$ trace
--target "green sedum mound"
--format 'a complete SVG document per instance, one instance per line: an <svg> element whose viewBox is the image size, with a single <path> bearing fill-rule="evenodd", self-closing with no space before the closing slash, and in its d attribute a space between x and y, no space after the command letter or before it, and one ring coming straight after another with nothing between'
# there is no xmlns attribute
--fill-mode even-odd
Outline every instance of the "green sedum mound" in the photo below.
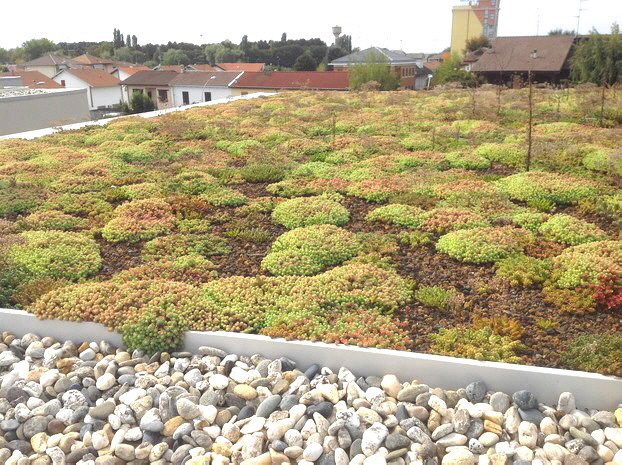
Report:
<svg viewBox="0 0 622 465"><path fill-rule="evenodd" d="M70 231L74 231L86 228L88 224L88 220L70 215L57 210L43 210L31 214L23 218L18 221L19 226L24 230L47 230Z"/></svg>
<svg viewBox="0 0 622 465"><path fill-rule="evenodd" d="M278 276L290 275L307 276L317 274L330 266L337 265L354 257L360 251L360 245L354 234L338 227L333 225L315 225L296 229L285 233L276 239L272 245L270 251L261 262L262 268Z"/></svg>
<svg viewBox="0 0 622 465"><path fill-rule="evenodd" d="M399 204L391 204L374 209L368 213L365 220L372 221L376 221L392 223L400 226L413 227L419 226L421 222L419 216L423 211L421 208L414 206Z"/></svg>
<svg viewBox="0 0 622 465"><path fill-rule="evenodd" d="M496 181L496 185L513 199L521 201L545 200L558 205L571 204L575 204L581 199L595 196L599 192L599 187L595 182L558 173L530 171L531 172L518 173Z"/></svg>
<svg viewBox="0 0 622 465"><path fill-rule="evenodd" d="M22 233L25 243L13 246L9 251L8 256L9 268L15 268L26 275L33 278L62 278L70 280L77 280L96 273L100 268L102 262L99 251L99 247L94 240L78 233L57 231L32 231Z"/></svg>
<svg viewBox="0 0 622 465"><path fill-rule="evenodd" d="M207 233L209 234L174 234L153 239L145 244L142 250L142 257L144 261L151 262L161 260L171 260L190 255L197 255L205 257L227 254L231 249L228 245L226 240L220 237Z"/></svg>
<svg viewBox="0 0 622 465"><path fill-rule="evenodd" d="M600 275L611 273L622 273L622 241L596 241L568 248L552 259L553 267L551 281L556 288L565 289L583 288L597 283Z"/></svg>
<svg viewBox="0 0 622 465"><path fill-rule="evenodd" d="M520 363L521 359L516 353L522 348L521 343L506 336L496 335L490 327L475 329L464 327L448 329L441 329L439 333L429 335L432 342L430 350L434 353L442 355L480 360L510 363Z"/></svg>
<svg viewBox="0 0 622 465"><path fill-rule="evenodd" d="M321 224L330 224L338 226L343 226L349 221L350 217L349 211L338 202L330 199L324 196L317 196L315 197L305 197L288 200L276 206L272 213L272 218L275 222L284 226L289 229Z"/></svg>
<svg viewBox="0 0 622 465"><path fill-rule="evenodd" d="M151 239L157 236L165 234L173 229L175 220L171 206L163 200L159 199L146 199L133 201L121 205L114 211L115 217L111 221L106 224L102 231L102 235L108 242L118 242L122 241L135 242Z"/></svg>
<svg viewBox="0 0 622 465"><path fill-rule="evenodd" d="M488 227L454 231L442 236L435 245L437 250L463 262L479 264L496 262L516 253L520 253L529 242L533 240L532 234L528 231L511 227L502 227L498 228Z"/></svg>
<svg viewBox="0 0 622 465"><path fill-rule="evenodd" d="M444 207L440 207L423 213L419 215L419 222L418 229L428 233L439 234L445 234L451 231L463 229L470 229L480 227L486 227L490 225L486 218L482 215L466 209Z"/></svg>
<svg viewBox="0 0 622 465"><path fill-rule="evenodd" d="M497 262L496 276L506 280L514 287L528 287L544 283L550 275L551 271L551 267L550 260L531 257L521 254L510 256Z"/></svg>
<svg viewBox="0 0 622 465"><path fill-rule="evenodd" d="M585 243L607 239L607 234L595 225L565 214L559 214L553 216L547 221L540 226L538 230L546 240L558 242L569 245L579 245Z"/></svg>

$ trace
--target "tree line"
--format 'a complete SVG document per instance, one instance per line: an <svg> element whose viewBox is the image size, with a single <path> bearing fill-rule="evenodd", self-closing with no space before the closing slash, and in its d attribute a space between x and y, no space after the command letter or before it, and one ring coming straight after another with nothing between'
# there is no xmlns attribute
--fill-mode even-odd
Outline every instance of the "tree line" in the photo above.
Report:
<svg viewBox="0 0 622 465"><path fill-rule="evenodd" d="M50 52L70 57L86 54L94 55L101 58L147 65L153 67L160 65L213 64L220 62L247 62L266 63L270 69L315 70L324 67L328 62L353 52L351 37L347 35L340 36L336 44L329 46L319 38L305 39L288 39L287 34L283 33L280 40L265 40L251 41L245 34L239 44L226 40L219 43L201 45L184 42L169 42L165 44L140 44L137 35L124 34L121 30L114 28L112 41L90 42L85 41L56 43L46 38L27 40L19 47L8 50L0 48L0 63L20 63L32 60Z"/></svg>

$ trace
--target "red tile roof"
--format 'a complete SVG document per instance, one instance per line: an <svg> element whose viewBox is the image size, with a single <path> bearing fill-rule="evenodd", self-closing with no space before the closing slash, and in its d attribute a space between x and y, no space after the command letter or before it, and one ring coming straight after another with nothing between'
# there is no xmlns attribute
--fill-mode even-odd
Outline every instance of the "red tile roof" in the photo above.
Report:
<svg viewBox="0 0 622 465"><path fill-rule="evenodd" d="M62 86L41 73L37 71L24 71L18 70L14 72L0 73L0 76L4 77L11 76L20 76L22 81L22 85L31 88L61 88Z"/></svg>
<svg viewBox="0 0 622 465"><path fill-rule="evenodd" d="M180 73L184 71L185 66L183 65L161 65L157 67L153 70L162 71L176 71L174 72Z"/></svg>
<svg viewBox="0 0 622 465"><path fill-rule="evenodd" d="M195 65L191 65L191 67L198 71L211 72L217 71L221 71L221 69L216 67L214 67L208 64L193 64Z"/></svg>
<svg viewBox="0 0 622 465"><path fill-rule="evenodd" d="M79 79L85 82L92 87L112 87L120 85L120 80L114 76L102 70L84 68L82 69L68 69L62 72L67 72Z"/></svg>
<svg viewBox="0 0 622 465"><path fill-rule="evenodd" d="M325 90L348 90L349 86L349 73L345 72L321 72L313 71L291 72L286 71L282 72L246 72L230 87L239 88L278 89L302 89Z"/></svg>
<svg viewBox="0 0 622 465"><path fill-rule="evenodd" d="M255 72L259 72L263 71L265 64L263 63L217 63L216 66L220 68L224 71L240 71Z"/></svg>
<svg viewBox="0 0 622 465"><path fill-rule="evenodd" d="M73 58L73 60L79 63L87 65L100 64L111 64L112 62L111 60L107 59L103 59L96 56L85 54Z"/></svg>
<svg viewBox="0 0 622 465"><path fill-rule="evenodd" d="M137 66L128 67L130 66L125 66L117 67L117 69L129 75L132 75L140 71L145 71L150 70L152 69L148 67L143 65L135 65Z"/></svg>
<svg viewBox="0 0 622 465"><path fill-rule="evenodd" d="M434 71L435 70L440 66L442 65L442 63L438 61L432 61L424 63L424 66L430 70Z"/></svg>

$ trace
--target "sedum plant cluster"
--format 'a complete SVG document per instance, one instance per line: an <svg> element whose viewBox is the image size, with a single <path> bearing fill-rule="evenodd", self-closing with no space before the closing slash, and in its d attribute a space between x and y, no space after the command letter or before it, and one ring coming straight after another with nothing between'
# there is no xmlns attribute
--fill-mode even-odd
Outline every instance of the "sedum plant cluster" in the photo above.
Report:
<svg viewBox="0 0 622 465"><path fill-rule="evenodd" d="M525 170L527 110L524 91L507 90L499 97L494 90L480 88L472 90L447 89L425 92L293 93L187 110L152 119L120 118L104 126L60 133L36 140L0 140L0 305L28 309L41 317L96 321L122 332L129 347L155 351L178 347L186 329L216 329L266 334L271 336L435 352L482 359L540 363L604 371L607 363L579 360L580 348L564 359L565 347L576 347L560 333L589 336L620 332L621 218L619 122L607 121L608 128L593 127L584 111L585 101L571 88L557 111L555 90L536 89L531 167ZM594 337L589 347L613 360L616 345ZM622 95L611 94L612 110L622 105ZM533 328L535 334L521 333L522 326ZM536 324L545 318L556 324Z"/></svg>

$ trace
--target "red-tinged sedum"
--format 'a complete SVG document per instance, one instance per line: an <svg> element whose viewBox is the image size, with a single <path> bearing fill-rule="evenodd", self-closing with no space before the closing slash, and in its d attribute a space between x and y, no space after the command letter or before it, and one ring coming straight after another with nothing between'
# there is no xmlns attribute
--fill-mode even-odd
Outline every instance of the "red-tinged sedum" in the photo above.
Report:
<svg viewBox="0 0 622 465"><path fill-rule="evenodd" d="M102 232L103 238L110 242L118 242L122 241L135 242L150 239L168 233L174 228L175 218L169 204L163 200L157 199L146 199L144 200L138 200L123 204L115 210L115 217L104 228Z"/></svg>

